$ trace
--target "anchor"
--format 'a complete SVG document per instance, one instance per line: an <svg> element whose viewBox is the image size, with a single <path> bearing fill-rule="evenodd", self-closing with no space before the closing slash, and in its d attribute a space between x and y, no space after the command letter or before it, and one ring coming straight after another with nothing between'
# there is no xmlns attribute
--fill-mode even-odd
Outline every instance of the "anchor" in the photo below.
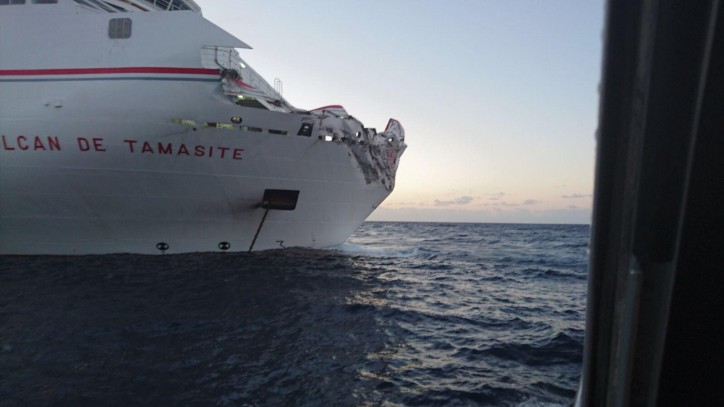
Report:
<svg viewBox="0 0 724 407"><path fill-rule="evenodd" d="M248 253L252 251L270 210L283 210L290 211L295 209L300 191L296 190L266 189L259 207L265 209L264 213L248 251Z"/></svg>

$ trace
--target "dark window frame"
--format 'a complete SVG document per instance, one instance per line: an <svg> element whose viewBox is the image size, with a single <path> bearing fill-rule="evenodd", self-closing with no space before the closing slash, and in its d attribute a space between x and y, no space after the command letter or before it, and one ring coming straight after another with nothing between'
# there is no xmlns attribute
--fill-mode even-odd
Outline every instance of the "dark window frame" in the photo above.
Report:
<svg viewBox="0 0 724 407"><path fill-rule="evenodd" d="M132 20L129 18L113 18L109 20L108 36L112 39L127 39L131 37L132 31Z"/></svg>

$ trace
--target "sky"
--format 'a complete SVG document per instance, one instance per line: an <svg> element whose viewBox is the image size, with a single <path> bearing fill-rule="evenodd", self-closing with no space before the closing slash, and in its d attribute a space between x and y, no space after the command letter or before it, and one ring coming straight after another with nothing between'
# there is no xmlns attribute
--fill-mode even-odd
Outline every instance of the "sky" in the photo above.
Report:
<svg viewBox="0 0 724 407"><path fill-rule="evenodd" d="M367 126L383 129L391 116L403 124L408 147L401 159L394 191L367 220L402 221L536 223L590 223L591 215L604 13L603 0L277 0L196 0L205 17L251 46L253 50L240 50L241 57L271 84L276 77L283 81L283 96L295 107L309 109L338 103Z"/></svg>

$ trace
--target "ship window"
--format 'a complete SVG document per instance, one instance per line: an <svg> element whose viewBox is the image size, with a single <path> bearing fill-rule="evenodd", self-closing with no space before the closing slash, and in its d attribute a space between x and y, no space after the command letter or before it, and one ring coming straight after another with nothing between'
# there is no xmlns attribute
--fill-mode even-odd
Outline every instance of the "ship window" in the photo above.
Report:
<svg viewBox="0 0 724 407"><path fill-rule="evenodd" d="M108 33L110 38L115 39L123 39L130 38L131 35L132 21L130 18L112 18L109 22L109 28Z"/></svg>
<svg viewBox="0 0 724 407"><path fill-rule="evenodd" d="M58 0L32 0L32 4L54 4L58 2Z"/></svg>
<svg viewBox="0 0 724 407"><path fill-rule="evenodd" d="M207 122L206 122L204 126L204 127L209 128L229 129L233 129L233 125L229 123L228 123Z"/></svg>
<svg viewBox="0 0 724 407"><path fill-rule="evenodd" d="M25 0L0 0L0 5L10 5L25 4Z"/></svg>

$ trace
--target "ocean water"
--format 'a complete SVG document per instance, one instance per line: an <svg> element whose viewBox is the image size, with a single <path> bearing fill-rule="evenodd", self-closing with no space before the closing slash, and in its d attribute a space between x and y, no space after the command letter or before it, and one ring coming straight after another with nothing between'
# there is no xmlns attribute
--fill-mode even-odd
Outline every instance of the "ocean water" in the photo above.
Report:
<svg viewBox="0 0 724 407"><path fill-rule="evenodd" d="M582 225L454 224L366 222L337 250L284 249L257 253L205 253L151 256L140 255L0 257L0 405L213 405L228 406L567 406L575 395L582 361L589 227Z"/></svg>

